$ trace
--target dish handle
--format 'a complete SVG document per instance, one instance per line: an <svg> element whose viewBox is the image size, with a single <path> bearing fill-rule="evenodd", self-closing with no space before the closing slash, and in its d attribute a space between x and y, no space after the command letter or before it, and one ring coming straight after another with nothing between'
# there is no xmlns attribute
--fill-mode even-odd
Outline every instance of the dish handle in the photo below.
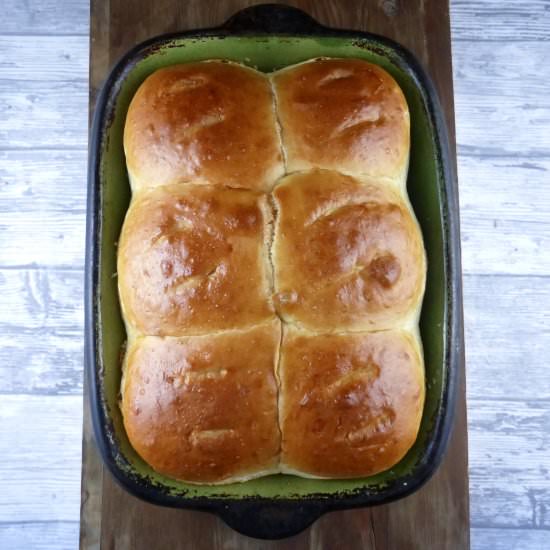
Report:
<svg viewBox="0 0 550 550"><path fill-rule="evenodd" d="M247 536L262 539L284 538L297 534L307 528L319 518L325 511L320 502L289 502L279 503L275 501L270 503L263 503L259 501L250 500L224 506L218 513L224 522L233 529Z"/></svg>
<svg viewBox="0 0 550 550"><path fill-rule="evenodd" d="M324 28L316 20L300 9L285 5L275 4L261 4L242 9L225 22L222 28L231 32L244 32L292 34L305 34L318 32Z"/></svg>

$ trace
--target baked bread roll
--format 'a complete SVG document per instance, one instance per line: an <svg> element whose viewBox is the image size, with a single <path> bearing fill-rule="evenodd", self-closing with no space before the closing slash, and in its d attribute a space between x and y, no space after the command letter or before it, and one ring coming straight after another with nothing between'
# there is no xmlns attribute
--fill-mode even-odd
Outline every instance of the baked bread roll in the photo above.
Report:
<svg viewBox="0 0 550 550"><path fill-rule="evenodd" d="M307 172L299 172L283 178L275 188L273 194L278 213L273 246L275 301L277 310L285 321L296 323L309 329L322 331L377 330L392 328L407 321L416 322L424 286L425 270L424 252L420 230L408 206L394 188L376 181L362 182L334 171L315 170Z"/></svg>
<svg viewBox="0 0 550 550"><path fill-rule="evenodd" d="M273 80L286 155L287 173L316 167L330 169L353 175L364 175L397 179L404 183L408 166L410 122L408 108L403 93L393 78L380 67L358 59L321 59L284 69L275 74Z"/></svg>
<svg viewBox="0 0 550 550"><path fill-rule="evenodd" d="M365 477L392 467L404 456L417 437L424 399L423 359L417 324L425 283L426 262L420 230L407 196L405 185L409 151L409 114L403 94L392 77L379 67L356 59L317 59L267 75L236 64L213 61L177 65L152 73L137 90L127 114L124 145L133 195L119 241L118 260L119 294L128 337L121 390L121 409L129 441L150 467L167 476L192 483L227 483L279 472L308 477Z"/></svg>
<svg viewBox="0 0 550 550"><path fill-rule="evenodd" d="M124 145L130 180L134 191L146 187L186 182L219 184L234 187L267 191L284 171L270 84L266 76L254 70L234 63L211 61L172 66L156 71L140 86L129 107L124 134Z"/></svg>
<svg viewBox="0 0 550 550"><path fill-rule="evenodd" d="M281 382L280 396L280 420L282 435L281 469L285 472L314 477L352 477L372 475L391 467L402 458L416 439L424 400L423 366L416 339L406 332L396 331L350 334L313 334L292 328L285 328L282 347L279 374Z"/></svg>
<svg viewBox="0 0 550 550"><path fill-rule="evenodd" d="M277 386L274 369L277 362L281 328L277 320L243 331L229 331L207 335L168 339L148 336L136 340L128 351L122 390L122 409L126 431L133 447L154 469L168 476L194 482L229 482L277 472L280 436L277 418Z"/></svg>
<svg viewBox="0 0 550 550"><path fill-rule="evenodd" d="M165 186L138 194L128 211L120 239L118 257L119 292L126 322L132 328L144 334L163 336L177 336L248 327L274 317L271 303L272 275L266 242L269 237L268 225L271 221L271 213L265 196L246 190L234 190L207 185L183 185Z"/></svg>

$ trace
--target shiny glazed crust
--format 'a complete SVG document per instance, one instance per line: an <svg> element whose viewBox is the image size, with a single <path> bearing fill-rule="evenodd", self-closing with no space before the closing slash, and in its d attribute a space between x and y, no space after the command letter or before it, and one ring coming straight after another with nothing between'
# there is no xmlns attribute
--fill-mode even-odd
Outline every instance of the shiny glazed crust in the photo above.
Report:
<svg viewBox="0 0 550 550"><path fill-rule="evenodd" d="M228 482L277 472L280 435L277 419L277 385L274 373L280 339L281 324L276 320L245 331L229 331L210 335L168 339L148 336L137 339L129 349L124 380L122 407L125 427L131 443L138 453L156 470L171 477L193 482Z"/></svg>
<svg viewBox="0 0 550 550"><path fill-rule="evenodd" d="M271 304L271 271L266 258L265 241L271 216L266 197L247 190L232 190L215 186L178 185L158 188L139 195L133 202L127 214L120 239L118 258L119 290L127 324L141 333L162 336L179 336L252 326L274 316Z"/></svg>
<svg viewBox="0 0 550 550"><path fill-rule="evenodd" d="M203 181L227 186L267 191L284 171L279 139L277 134L272 92L267 77L261 73L237 64L218 61L210 61L173 66L155 71L140 87L132 100L127 116L124 134L124 147L133 190L174 183Z"/></svg>
<svg viewBox="0 0 550 550"><path fill-rule="evenodd" d="M284 471L310 476L329 477L352 477L372 475L391 467L402 458L416 439L424 400L424 380L422 361L415 338L405 332L398 331L352 334L314 334L287 327L284 333L279 371L281 382L280 420L283 435L281 465Z"/></svg>
<svg viewBox="0 0 550 550"><path fill-rule="evenodd" d="M404 318L413 316L415 322L424 287L425 269L424 251L420 231L408 207L395 190L376 181L362 182L334 171L315 170L290 175L280 181L273 193L278 213L273 246L276 309L286 321L299 324L311 330L332 331L388 329L400 324Z"/></svg>
<svg viewBox="0 0 550 550"><path fill-rule="evenodd" d="M284 69L274 74L273 80L287 161L287 173L316 167L337 170L348 174L403 179L407 170L409 150L409 111L401 89L390 75L378 66L356 59L321 59Z"/></svg>
<svg viewBox="0 0 550 550"><path fill-rule="evenodd" d="M167 476L193 483L230 483L283 471L305 477L364 477L394 466L414 443L419 428L424 398L424 375L418 320L425 283L426 262L421 233L408 199L405 185L409 151L409 113L403 94L391 76L378 67L360 60L318 59L266 75L233 63L208 61L160 69L145 80L133 98L127 115L124 144L133 196L118 244L118 286L128 337L121 390L124 423L132 446L153 469Z"/></svg>

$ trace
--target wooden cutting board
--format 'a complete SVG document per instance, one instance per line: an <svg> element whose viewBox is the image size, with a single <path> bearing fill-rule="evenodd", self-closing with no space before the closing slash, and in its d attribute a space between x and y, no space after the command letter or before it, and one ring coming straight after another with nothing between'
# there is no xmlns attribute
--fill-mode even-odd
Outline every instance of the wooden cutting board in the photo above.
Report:
<svg viewBox="0 0 550 550"><path fill-rule="evenodd" d="M379 507L327 514L306 531L292 538L277 542L257 541L236 533L214 516L204 513L163 508L142 502L118 487L101 463L93 439L85 383L81 522L80 547L84 549L101 548L108 550L245 549L346 549L367 548L378 549L460 550L469 548L469 530L466 411L465 406L464 360L462 369L454 430L444 462L432 480L416 494L397 502ZM369 31L395 39L416 54L435 82L447 119L453 156L455 152L453 93L448 0L363 0L299 0L287 2L306 11L320 22L328 26ZM136 43L162 33L219 25L235 12L256 2L245 0L136 0L132 3L121 0L91 0L90 107L92 113L95 97L112 64Z"/></svg>

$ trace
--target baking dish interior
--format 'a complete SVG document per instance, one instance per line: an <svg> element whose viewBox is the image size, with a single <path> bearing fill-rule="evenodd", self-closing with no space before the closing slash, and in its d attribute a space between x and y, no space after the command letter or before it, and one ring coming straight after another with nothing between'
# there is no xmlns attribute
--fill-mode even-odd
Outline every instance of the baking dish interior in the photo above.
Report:
<svg viewBox="0 0 550 550"><path fill-rule="evenodd" d="M441 436L440 424L446 404L445 394L449 368L447 359L449 282L447 268L446 198L439 137L435 131L425 91L419 85L414 72L408 69L395 51L373 40L359 40L350 37L226 36L201 36L165 40L136 53L114 78L105 91L107 98L95 145L99 172L99 184L95 214L97 255L96 259L97 281L93 290L95 315L96 347L95 369L99 430L103 435L103 450L110 467L118 471L117 479L126 478L144 487L155 488L172 497L237 499L252 497L291 499L312 495L323 496L379 492L390 486L412 484L416 473L435 457ZM116 270L117 241L130 198L122 141L126 112L131 98L143 80L156 69L173 64L208 59L228 59L244 63L267 72L318 56L361 58L380 65L394 76L405 94L411 114L411 151L408 187L410 199L422 229L428 258L427 283L420 324L425 356L426 380L426 401L418 439L404 459L390 470L368 478L345 480L314 480L285 475L278 475L222 486L198 486L176 481L155 473L133 450L126 436L118 404L121 373L121 354L126 336L118 300Z"/></svg>

